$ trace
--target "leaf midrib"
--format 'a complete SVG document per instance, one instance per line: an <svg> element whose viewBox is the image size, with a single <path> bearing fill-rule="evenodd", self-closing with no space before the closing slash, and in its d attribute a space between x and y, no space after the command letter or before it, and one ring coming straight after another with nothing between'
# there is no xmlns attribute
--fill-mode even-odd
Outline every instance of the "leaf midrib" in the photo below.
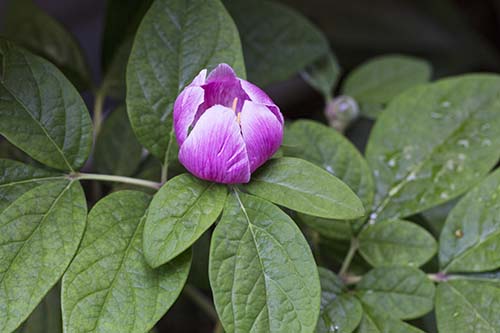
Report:
<svg viewBox="0 0 500 333"><path fill-rule="evenodd" d="M404 177L398 182L392 184L384 195L384 197L380 200L380 204L377 208L373 210L376 214L380 216L380 215L390 202L390 198L393 197L401 191L410 181L408 178L411 173L417 175L420 170L425 166L427 162L431 160L435 152L445 144L462 128L467 124L470 118L474 115L474 111L470 111L467 115L462 121L462 122L457 125L455 129L450 132L442 141L433 147L424 159L419 163L418 163L406 173ZM396 193L390 195L389 193L395 189L397 189Z"/></svg>
<svg viewBox="0 0 500 333"><path fill-rule="evenodd" d="M19 255L24 249L26 245L34 234L38 231L45 221L47 217L52 211L57 203L62 197L65 193L72 185L74 181L70 181L67 186L63 188L59 194L50 206L46 213L44 213L42 218L38 224L24 241L22 245L17 252L14 257L10 262L7 268L4 272L0 281L0 285L4 284L5 279L14 263L17 259ZM6 313L9 313L9 306L10 302L5 302L6 308ZM5 292L7 300L8 298L8 288L3 288ZM4 323L4 328L8 324L9 320L7 319Z"/></svg>
<svg viewBox="0 0 500 333"><path fill-rule="evenodd" d="M491 326L491 324L478 312L476 308L466 297L450 284L449 283L445 284L448 286L453 293L462 299L463 299L466 304L469 305L470 308L472 308L477 317L487 324L488 327L492 328L494 332L496 331L495 327Z"/></svg>
<svg viewBox="0 0 500 333"><path fill-rule="evenodd" d="M353 212L357 211L350 206L342 202L330 197L324 196L321 192L315 193L308 192L296 187L290 186L281 182L273 182L267 181L264 179L255 179L254 178L253 183L262 183L267 184L274 185L281 188L290 189L297 192L303 194L301 195L309 197L311 196L315 197L319 197L323 200L332 202L332 201L336 204L352 212ZM324 211L324 207L321 207L321 210ZM333 178L334 176L330 174Z"/></svg>
<svg viewBox="0 0 500 333"><path fill-rule="evenodd" d="M456 257L451 260L444 268L444 271L446 271L458 261L459 261L477 249L482 246L488 241L499 236L500 234L500 229L497 230L489 234L485 237L484 238L480 238L478 242L472 246L471 246L467 248Z"/></svg>
<svg viewBox="0 0 500 333"><path fill-rule="evenodd" d="M102 313L105 306L109 299L110 295L118 276L121 272L125 261L128 257L129 252L135 240L138 233L141 229L147 216L147 209L144 214L141 218L133 234L132 235L118 267L108 288L106 288L106 295L100 308L97 316L97 320L93 330L97 329L102 318ZM77 306L75 304L74 308ZM135 321L135 315L134 318Z"/></svg>
<svg viewBox="0 0 500 333"><path fill-rule="evenodd" d="M0 82L6 91L14 98L18 105L20 105L23 110L28 114L35 124L37 124L42 131L48 139L50 143L54 146L60 155L70 171L74 171L71 165L68 160L67 160L65 155L61 149L49 134L47 130L31 113L25 104L19 100L17 96L6 86L3 80ZM29 65L30 70L31 72L31 68Z"/></svg>
<svg viewBox="0 0 500 333"><path fill-rule="evenodd" d="M0 188L3 188L17 185L26 184L33 182L40 182L54 180L60 180L65 179L65 176L47 176L49 177L36 178L24 179L24 180L9 182L1 184L0 183Z"/></svg>
<svg viewBox="0 0 500 333"><path fill-rule="evenodd" d="M292 306L297 318L299 318L299 314L296 308L295 304L290 297L282 288L277 281L268 277L265 272L266 272L259 252L257 246L256 237L252 226L260 229L267 234L276 241L276 242L282 249L286 253L287 253L280 243L276 239L275 237L266 231L252 223L242 202L237 192L235 191L235 195L242 210L248 224L247 228L250 232L252 236L253 244L255 248L259 261L264 279L265 290L266 296L266 307L268 315L268 327L270 331L271 327L270 321L271 319L270 311L267 300L268 298L268 289L267 280L275 283L278 288L286 297L289 301ZM302 324L301 320L297 320L301 328L302 328ZM295 266L292 267L296 270ZM292 258L287 258L290 260Z"/></svg>
<svg viewBox="0 0 500 333"><path fill-rule="evenodd" d="M9 265L5 271L4 270L5 273L0 280L0 285L5 279L5 278L13 264L17 258L19 254L24 248L26 244L35 233L41 226L45 221L47 217L52 211L57 203L68 189L70 188L74 181L70 181L67 186L63 188L59 194L52 203L49 208L42 216L42 218L35 228L33 230L23 242L23 244L17 252L16 254L9 264Z"/></svg>

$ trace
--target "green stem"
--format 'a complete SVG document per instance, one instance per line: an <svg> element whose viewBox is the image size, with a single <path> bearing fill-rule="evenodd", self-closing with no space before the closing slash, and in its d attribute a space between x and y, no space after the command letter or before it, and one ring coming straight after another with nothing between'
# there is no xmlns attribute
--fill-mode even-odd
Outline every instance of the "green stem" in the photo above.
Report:
<svg viewBox="0 0 500 333"><path fill-rule="evenodd" d="M439 283L441 282L445 282L449 280L453 280L459 278L459 276L453 275L447 275L441 272L437 273L428 273L427 276L431 281ZM362 276L356 275L344 274L342 278L342 279L346 285L351 285L356 284L360 282L362 278Z"/></svg>
<svg viewBox="0 0 500 333"><path fill-rule="evenodd" d="M157 190L158 190L162 184L152 181L121 176L100 174L84 173L80 173L76 172L78 173L73 173L69 175L69 179L80 180L93 180L102 181L123 183L145 187L151 188Z"/></svg>
<svg viewBox="0 0 500 333"><path fill-rule="evenodd" d="M164 162L162 166L161 175L161 180L162 184L166 182L168 178L168 173L169 157L173 139L173 132L174 134L173 128L170 133L169 141L167 147L165 155Z"/></svg>
<svg viewBox="0 0 500 333"><path fill-rule="evenodd" d="M103 107L106 95L105 94L103 90L99 90L95 93L94 108L94 136L97 137L97 136L100 131L102 125L103 119Z"/></svg>
<svg viewBox="0 0 500 333"><path fill-rule="evenodd" d="M353 275L345 274L342 279L345 284L347 285L351 285L356 284L360 282L362 278L361 276Z"/></svg>
<svg viewBox="0 0 500 333"><path fill-rule="evenodd" d="M184 287L184 293L210 317L213 321L217 323L219 321L217 313L213 306L211 301L201 292L196 288L188 284Z"/></svg>
<svg viewBox="0 0 500 333"><path fill-rule="evenodd" d="M353 238L351 240L350 247L346 256L342 264L339 274L341 277L345 276L351 263L354 256L358 248L358 243L357 239Z"/></svg>

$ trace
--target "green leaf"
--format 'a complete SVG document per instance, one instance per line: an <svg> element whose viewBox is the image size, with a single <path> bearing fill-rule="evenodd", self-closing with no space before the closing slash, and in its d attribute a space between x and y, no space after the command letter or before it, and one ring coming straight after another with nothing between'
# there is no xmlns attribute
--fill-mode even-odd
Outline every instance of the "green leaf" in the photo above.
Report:
<svg viewBox="0 0 500 333"><path fill-rule="evenodd" d="M79 169L85 162L92 146L92 124L85 104L76 90L54 65L43 59L33 55L9 42L0 38L0 58L3 58L4 65L3 72L0 76L0 134L4 136L12 143L35 159L47 165L58 169L71 170Z"/></svg>
<svg viewBox="0 0 500 333"><path fill-rule="evenodd" d="M84 57L83 51L73 35L61 24L42 10L31 0L11 0L7 9L5 31L5 36L11 40L28 49L34 53L48 60L58 67L73 84L83 91L91 87L91 76L89 67Z"/></svg>
<svg viewBox="0 0 500 333"><path fill-rule="evenodd" d="M142 154L142 147L137 140L130 125L126 111L124 107L119 107L105 120L97 138L94 158L95 168L101 173L128 176L132 175L136 170L141 162Z"/></svg>
<svg viewBox="0 0 500 333"><path fill-rule="evenodd" d="M163 162L169 142L169 136L172 126L172 111L175 100L182 89L204 68L212 69L220 63L226 63L232 66L240 76L245 77L244 62L238 32L231 18L219 0L156 0L145 16L137 32L127 68L127 108L132 125L139 140L148 150Z"/></svg>
<svg viewBox="0 0 500 333"><path fill-rule="evenodd" d="M327 269L322 267L318 267L318 271L320 280L321 290L322 290L321 295L321 309L325 308L330 303L339 295L344 291L344 285L341 279L335 274L331 271Z"/></svg>
<svg viewBox="0 0 500 333"><path fill-rule="evenodd" d="M196 178L189 174L182 174L170 180L157 192L152 201L144 229L144 253L147 261L154 268L168 262L186 250L214 223L222 211L227 194L226 187L218 184L204 181Z"/></svg>
<svg viewBox="0 0 500 333"><path fill-rule="evenodd" d="M77 255L63 278L62 287L62 307L64 328L65 332L85 331L100 332L147 332L163 316L180 294L188 275L191 258L190 252L185 253L172 262L157 269L152 269L145 261L142 250L142 236L143 226L149 203L150 197L144 193L132 191L121 191L108 196L95 205L90 213L88 227Z"/></svg>
<svg viewBox="0 0 500 333"><path fill-rule="evenodd" d="M59 285L55 285L52 289L44 298L29 317L15 333L62 333L62 318L61 314L60 291Z"/></svg>
<svg viewBox="0 0 500 333"><path fill-rule="evenodd" d="M361 154L346 138L333 129L314 121L306 120L298 120L286 129L283 150L286 155L301 158L318 165L344 182L354 191L361 200L364 207L371 207L374 194L374 184L370 168ZM310 227L327 237L337 239L350 239L357 230L362 226L364 219L354 221L331 220L300 214L299 219Z"/></svg>
<svg viewBox="0 0 500 333"><path fill-rule="evenodd" d="M363 313L361 304L353 295L343 294L338 297L325 308L322 311L319 318L316 330L317 333L339 332L348 333L353 332L360 323Z"/></svg>
<svg viewBox="0 0 500 333"><path fill-rule="evenodd" d="M374 58L362 64L350 73L347 77L342 87L342 93L356 99L360 107L362 114L371 118L376 118L391 100L398 95L408 89L417 85L430 81L432 70L431 66L427 61L414 57L398 55L387 55Z"/></svg>
<svg viewBox="0 0 500 333"><path fill-rule="evenodd" d="M363 205L360 200L347 185L337 178L314 164L298 158L285 157L271 160L265 165L252 175L252 181L243 187L250 193L296 211L319 217L341 219L355 219L364 215Z"/></svg>
<svg viewBox="0 0 500 333"><path fill-rule="evenodd" d="M362 302L371 307L381 309L390 316L399 319L411 319L419 317L432 310L435 287L431 280L427 277L425 273L415 268L400 266L402 267L386 267L376 268L372 270L365 275L357 286L358 294Z"/></svg>
<svg viewBox="0 0 500 333"><path fill-rule="evenodd" d="M500 315L500 285L486 282L467 280L454 280L438 284L436 296L436 313L438 329L440 333L450 333L461 332L466 328L472 332L491 333L496 333L500 332Z"/></svg>
<svg viewBox="0 0 500 333"><path fill-rule="evenodd" d="M8 206L24 193L33 188L50 181L64 179L64 176L56 172L43 169L10 160L0 159L0 213Z"/></svg>
<svg viewBox="0 0 500 333"><path fill-rule="evenodd" d="M42 299L62 276L76 252L85 228L87 211L84 193L78 182L55 181L39 186L25 193L3 211L0 216L0 284L0 332L10 332L19 326L36 307Z"/></svg>
<svg viewBox="0 0 500 333"><path fill-rule="evenodd" d="M357 332L358 333L425 333L422 331L404 322L389 316L381 311L377 310L363 304L363 316Z"/></svg>
<svg viewBox="0 0 500 333"><path fill-rule="evenodd" d="M333 91L337 83L341 73L341 69L334 54L330 50L330 52L306 67L301 73L302 78L311 86L319 92L328 100L332 98Z"/></svg>
<svg viewBox="0 0 500 333"><path fill-rule="evenodd" d="M379 118L371 133L366 152L368 161L373 170L377 186L373 219L383 219L409 216L445 202L463 193L485 176L496 163L500 156L500 85L500 76L475 74L456 77L442 80L410 89L393 100Z"/></svg>
<svg viewBox="0 0 500 333"><path fill-rule="evenodd" d="M235 22L240 32L249 80L258 85L267 85L273 82L286 80L329 52L328 42L324 35L308 20L303 15L288 7L273 1L255 0L251 1L241 0L228 0L224 2Z"/></svg>
<svg viewBox="0 0 500 333"><path fill-rule="evenodd" d="M309 245L294 222L281 210L267 201L244 194L233 194L228 197L223 215L212 236L210 253L209 274L217 312L226 331L231 332L313 332L319 315L320 295L320 287L317 270Z"/></svg>
<svg viewBox="0 0 500 333"><path fill-rule="evenodd" d="M500 267L500 168L464 196L452 210L446 221L440 237L440 250L439 255L440 265L444 270L452 272L478 272L496 269Z"/></svg>
<svg viewBox="0 0 500 333"><path fill-rule="evenodd" d="M348 333L354 331L361 321L362 315L362 308L360 303L354 296L342 293L343 289L342 283L338 277L329 270L320 267L318 268L322 292L321 293L321 308L316 330L317 333L338 332Z"/></svg>
<svg viewBox="0 0 500 333"><path fill-rule="evenodd" d="M437 248L436 241L430 233L416 224L408 221L399 220L387 221L387 220L370 225L367 225L359 235L359 250L365 260L375 267L388 266L410 266L419 267L431 259L436 252Z"/></svg>

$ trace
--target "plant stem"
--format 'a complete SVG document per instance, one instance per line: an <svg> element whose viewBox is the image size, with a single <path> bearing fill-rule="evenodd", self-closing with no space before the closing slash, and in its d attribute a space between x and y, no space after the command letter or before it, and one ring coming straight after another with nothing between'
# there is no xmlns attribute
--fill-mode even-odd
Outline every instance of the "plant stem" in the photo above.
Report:
<svg viewBox="0 0 500 333"><path fill-rule="evenodd" d="M69 179L82 180L92 180L114 182L123 183L140 186L151 188L157 190L158 190L162 184L152 181L121 176L100 174L84 173L80 173L76 172L78 173L73 173L69 175Z"/></svg>
<svg viewBox="0 0 500 333"><path fill-rule="evenodd" d="M345 276L351 263L354 256L358 248L358 243L357 239L353 238L351 240L350 247L346 256L342 264L341 268L338 275L342 277Z"/></svg>
<svg viewBox="0 0 500 333"><path fill-rule="evenodd" d="M173 139L174 135L173 136L174 132L173 127L171 131L170 130L169 140L165 154L164 162L163 163L161 173L161 184L165 183L168 179L168 173L169 157Z"/></svg>
<svg viewBox="0 0 500 333"><path fill-rule="evenodd" d="M431 280L435 282L444 282L451 278L453 278L441 272L437 272L439 273L431 274L427 274L427 277Z"/></svg>
<svg viewBox="0 0 500 333"><path fill-rule="evenodd" d="M342 279L343 281L346 285L351 285L356 284L360 282L362 278L362 276L345 274Z"/></svg>
<svg viewBox="0 0 500 333"><path fill-rule="evenodd" d="M213 306L211 301L201 292L196 288L188 284L187 284L184 289L185 294L209 316L216 324L219 320L218 316Z"/></svg>
<svg viewBox="0 0 500 333"><path fill-rule="evenodd" d="M102 123L103 119L103 107L106 95L105 94L103 90L97 90L95 94L94 107L94 119L93 117L94 125L94 137L98 137L97 136L101 128Z"/></svg>

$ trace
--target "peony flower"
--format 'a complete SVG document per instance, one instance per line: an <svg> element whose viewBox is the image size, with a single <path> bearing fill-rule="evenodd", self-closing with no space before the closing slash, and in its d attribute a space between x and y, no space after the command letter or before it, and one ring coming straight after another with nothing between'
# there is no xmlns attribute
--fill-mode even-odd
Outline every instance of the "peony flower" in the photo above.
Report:
<svg viewBox="0 0 500 333"><path fill-rule="evenodd" d="M226 64L220 64L207 76L207 69L202 70L187 87L183 90L175 101L173 114L175 134L180 147L179 159L186 169L199 178L220 183L249 183L251 173L263 164L278 150L283 138L283 117L279 109L262 90L248 81L238 78L232 68Z"/></svg>

